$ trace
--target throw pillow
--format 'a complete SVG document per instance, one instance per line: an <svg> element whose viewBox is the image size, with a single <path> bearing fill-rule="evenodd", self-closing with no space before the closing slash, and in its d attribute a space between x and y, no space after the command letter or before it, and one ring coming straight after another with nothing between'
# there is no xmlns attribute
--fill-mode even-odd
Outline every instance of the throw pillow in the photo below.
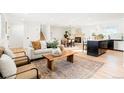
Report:
<svg viewBox="0 0 124 93"><path fill-rule="evenodd" d="M40 41L32 41L32 45L35 50L40 49L41 49L41 46Z"/></svg>
<svg viewBox="0 0 124 93"><path fill-rule="evenodd" d="M47 44L45 40L41 41L40 40L41 47L42 45L41 49L46 49L47 48Z"/></svg>
<svg viewBox="0 0 124 93"><path fill-rule="evenodd" d="M9 55L3 54L0 59L0 73L1 73L3 77L7 77L11 75L16 74L17 70L15 62L12 60L13 59L8 56ZM16 77L16 75L13 76L8 78L11 79L17 78Z"/></svg>

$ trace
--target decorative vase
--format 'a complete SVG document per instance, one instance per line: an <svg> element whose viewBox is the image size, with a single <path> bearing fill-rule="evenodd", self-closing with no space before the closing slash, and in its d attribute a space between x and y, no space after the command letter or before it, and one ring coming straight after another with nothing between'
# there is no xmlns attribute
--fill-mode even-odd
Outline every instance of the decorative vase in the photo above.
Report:
<svg viewBox="0 0 124 93"><path fill-rule="evenodd" d="M62 54L62 50L61 52L60 48L53 48L52 51L52 55L55 56L61 56Z"/></svg>
<svg viewBox="0 0 124 93"><path fill-rule="evenodd" d="M61 46L58 46L60 49L62 53L64 50L64 45L59 45Z"/></svg>

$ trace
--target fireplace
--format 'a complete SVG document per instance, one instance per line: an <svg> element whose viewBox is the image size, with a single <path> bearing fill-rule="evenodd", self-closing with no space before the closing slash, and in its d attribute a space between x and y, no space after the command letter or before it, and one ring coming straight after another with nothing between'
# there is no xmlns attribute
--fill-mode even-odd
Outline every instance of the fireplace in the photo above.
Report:
<svg viewBox="0 0 124 93"><path fill-rule="evenodd" d="M75 43L81 43L81 37L75 37Z"/></svg>

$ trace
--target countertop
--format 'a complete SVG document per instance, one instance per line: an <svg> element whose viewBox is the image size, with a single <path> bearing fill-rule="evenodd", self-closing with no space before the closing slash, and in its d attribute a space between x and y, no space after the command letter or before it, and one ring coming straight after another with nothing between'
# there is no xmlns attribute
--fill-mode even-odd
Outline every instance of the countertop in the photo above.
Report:
<svg viewBox="0 0 124 93"><path fill-rule="evenodd" d="M118 41L124 41L124 40L118 39L104 39L102 40L87 40L90 41L105 41L109 40Z"/></svg>

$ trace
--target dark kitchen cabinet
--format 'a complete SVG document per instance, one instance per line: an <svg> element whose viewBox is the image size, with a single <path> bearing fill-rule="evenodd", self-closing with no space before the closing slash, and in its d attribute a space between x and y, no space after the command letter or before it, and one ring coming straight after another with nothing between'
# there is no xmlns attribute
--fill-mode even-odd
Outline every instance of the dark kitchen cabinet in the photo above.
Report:
<svg viewBox="0 0 124 93"><path fill-rule="evenodd" d="M96 56L98 56L106 52L106 50L108 46L108 41L106 40L103 40L99 41L87 41L87 55Z"/></svg>
<svg viewBox="0 0 124 93"><path fill-rule="evenodd" d="M108 40L108 49L109 49L113 50L114 48L114 40Z"/></svg>

